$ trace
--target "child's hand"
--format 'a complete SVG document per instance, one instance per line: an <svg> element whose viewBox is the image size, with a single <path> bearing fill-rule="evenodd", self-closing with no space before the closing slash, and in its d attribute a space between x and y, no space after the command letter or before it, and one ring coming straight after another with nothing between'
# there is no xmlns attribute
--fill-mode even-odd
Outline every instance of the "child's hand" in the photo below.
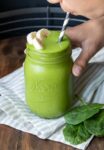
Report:
<svg viewBox="0 0 104 150"><path fill-rule="evenodd" d="M73 67L72 71L75 76L79 76L82 72L86 66L91 57L101 48L104 46L104 17L101 17L101 18L94 20L87 21L87 22L72 28L71 27L66 30L66 34L69 36L72 41L72 43L75 47L79 47L78 46L82 48L82 51L80 55L75 62L73 66Z"/></svg>
<svg viewBox="0 0 104 150"><path fill-rule="evenodd" d="M88 1L84 0L47 0L51 3L60 3L61 6L64 11L69 12L70 12L75 15L80 15L85 16L89 18L96 18L100 16L103 16L104 14L104 0L86 0Z"/></svg>

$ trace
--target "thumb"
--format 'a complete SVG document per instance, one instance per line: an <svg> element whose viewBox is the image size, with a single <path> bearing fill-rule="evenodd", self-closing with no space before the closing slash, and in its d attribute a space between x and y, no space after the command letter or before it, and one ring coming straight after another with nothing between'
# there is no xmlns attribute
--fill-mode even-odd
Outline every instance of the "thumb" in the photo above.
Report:
<svg viewBox="0 0 104 150"><path fill-rule="evenodd" d="M80 54L76 60L75 61L73 66L72 71L75 76L81 76L79 75L83 72L87 65L89 60L90 60L93 55L94 57L94 55L98 50L99 48L94 44L93 44L92 40L89 39L89 40L84 41L82 44L82 50Z"/></svg>
<svg viewBox="0 0 104 150"><path fill-rule="evenodd" d="M75 27L69 28L65 32L67 36L71 39L72 43L75 47L79 47L78 46L82 48L82 50L79 56L75 61L73 66L72 71L75 76L79 76L82 73L91 57L97 52L99 48L98 45L98 41L96 40L95 31L93 33L92 26L91 27L90 22L86 23L84 23Z"/></svg>
<svg viewBox="0 0 104 150"><path fill-rule="evenodd" d="M75 27L70 27L66 29L65 33L70 39L72 44L72 48L81 47L82 47L83 35L83 30L82 29L83 25L79 25ZM76 60L74 63L72 70L72 71L75 76L79 76L84 68L85 68L86 64L85 60L84 60L83 59L83 55L81 54ZM83 64L83 60L84 62Z"/></svg>

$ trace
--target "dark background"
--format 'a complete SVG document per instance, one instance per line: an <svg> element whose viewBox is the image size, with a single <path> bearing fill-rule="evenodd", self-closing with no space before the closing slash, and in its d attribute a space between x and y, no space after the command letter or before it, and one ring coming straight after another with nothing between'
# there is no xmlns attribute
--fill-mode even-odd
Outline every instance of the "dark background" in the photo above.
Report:
<svg viewBox="0 0 104 150"><path fill-rule="evenodd" d="M58 5L53 5L49 4L46 0L0 0L0 10L1 12L4 11L15 9L26 8L35 7L39 7L48 6L46 5L51 6L56 6Z"/></svg>
<svg viewBox="0 0 104 150"><path fill-rule="evenodd" d="M9 37L14 36L26 35L28 33L32 31L37 30L41 28L46 28L54 30L61 30L62 26L65 16L65 12L62 11L58 4L51 4L49 3L45 0L0 0L0 39ZM71 27L81 24L82 23L84 22L82 21L87 19L81 16L75 16L71 15L70 20L68 26L72 26ZM22 8L22 12L21 14L21 10ZM27 10L28 9L30 10Z"/></svg>

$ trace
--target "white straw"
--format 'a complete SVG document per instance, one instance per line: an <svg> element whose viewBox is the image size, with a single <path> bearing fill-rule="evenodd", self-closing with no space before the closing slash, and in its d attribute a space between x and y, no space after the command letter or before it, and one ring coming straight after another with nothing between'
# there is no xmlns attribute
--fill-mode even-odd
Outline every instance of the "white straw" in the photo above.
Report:
<svg viewBox="0 0 104 150"><path fill-rule="evenodd" d="M62 28L61 32L59 36L59 42L61 42L63 38L65 30L66 27L69 21L69 14L71 13L67 12L64 22Z"/></svg>

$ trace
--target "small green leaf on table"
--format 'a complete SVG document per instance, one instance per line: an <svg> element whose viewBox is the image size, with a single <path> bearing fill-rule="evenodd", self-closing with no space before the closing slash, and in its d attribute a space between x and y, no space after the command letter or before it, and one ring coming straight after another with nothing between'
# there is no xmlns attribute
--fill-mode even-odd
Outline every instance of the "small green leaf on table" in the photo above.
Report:
<svg viewBox="0 0 104 150"><path fill-rule="evenodd" d="M101 111L89 119L84 122L84 125L87 130L92 134L96 136L104 136L104 110L99 110Z"/></svg>
<svg viewBox="0 0 104 150"><path fill-rule="evenodd" d="M71 125L67 124L63 130L64 137L66 141L70 142L72 144L77 145L82 143L89 139L91 136L91 135L86 128L85 128L83 123L76 125Z"/></svg>
<svg viewBox="0 0 104 150"><path fill-rule="evenodd" d="M100 111L100 108L101 110L104 106L104 104L100 104L92 103L94 104L89 104L76 107L71 110L66 114L65 113L65 117L64 115L67 124L77 125L78 124L82 122L91 117Z"/></svg>

